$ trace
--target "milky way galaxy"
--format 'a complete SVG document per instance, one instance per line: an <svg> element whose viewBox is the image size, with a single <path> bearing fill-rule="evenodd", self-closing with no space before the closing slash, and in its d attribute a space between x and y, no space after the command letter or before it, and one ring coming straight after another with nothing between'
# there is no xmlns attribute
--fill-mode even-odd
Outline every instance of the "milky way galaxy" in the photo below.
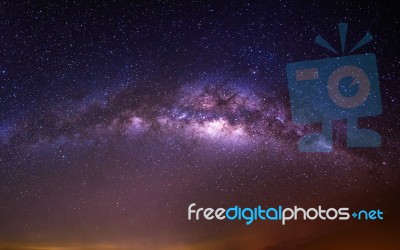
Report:
<svg viewBox="0 0 400 250"><path fill-rule="evenodd" d="M284 249L289 246L299 248L315 239L328 243L327 238L349 239L340 235L347 230L360 230L360 235L375 235L378 242L392 242L393 224L400 219L395 216L400 184L398 165L399 143L399 55L396 42L399 36L398 6L371 1L366 3L312 2L307 4L278 1L257 3L249 2L214 3L206 2L108 3L35 3L23 2L0 2L0 249ZM337 23L341 21L349 22L348 43L353 44L369 30L374 37L373 41L358 51L376 53L383 108L382 116L359 118L359 126L376 130L382 137L382 146L378 148L347 148L346 143L346 120L333 122L333 150L329 153L299 153L298 142L303 135L321 131L321 124L298 125L292 121L285 68L286 63L337 56L315 45L314 40L320 33L333 44L338 44ZM327 206L361 208L379 208L385 211L385 222L381 224L308 222L294 222L287 226L260 221L249 226L240 222L187 220L187 206L194 202L200 207L254 206L259 204L313 207L320 205Z"/></svg>

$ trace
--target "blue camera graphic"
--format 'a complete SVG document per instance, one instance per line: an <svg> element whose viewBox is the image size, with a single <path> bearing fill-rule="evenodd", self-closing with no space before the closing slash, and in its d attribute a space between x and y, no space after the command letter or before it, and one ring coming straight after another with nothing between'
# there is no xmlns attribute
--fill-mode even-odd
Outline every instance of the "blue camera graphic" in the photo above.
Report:
<svg viewBox="0 0 400 250"><path fill-rule="evenodd" d="M332 152L332 124L333 120L347 119L347 147L379 147L381 143L381 136L375 130L358 128L357 121L359 117L375 116L382 113L382 107L379 86L378 74L375 55L371 53L300 62L288 63L286 67L292 116L294 123L302 124L322 123L322 133L309 134L302 137L299 142L299 151L304 152ZM348 25L340 22L339 27L342 44L342 52L344 51L345 37ZM336 52L322 37L317 36L316 43L332 51ZM372 36L368 33L351 51L355 50L371 40Z"/></svg>

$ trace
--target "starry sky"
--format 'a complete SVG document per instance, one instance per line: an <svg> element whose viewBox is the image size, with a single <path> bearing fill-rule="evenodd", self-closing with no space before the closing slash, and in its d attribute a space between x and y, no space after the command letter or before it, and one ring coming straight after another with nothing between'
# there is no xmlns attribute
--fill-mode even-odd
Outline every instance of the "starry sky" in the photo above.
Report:
<svg viewBox="0 0 400 250"><path fill-rule="evenodd" d="M66 2L0 1L0 249L298 249L336 249L348 245L388 249L399 244L398 214L400 191L399 159L400 147L399 53L400 21L398 4L375 1L233 1L229 2L185 1L126 1ZM369 30L374 39L356 53L376 53L383 109L382 115L358 119L361 127L371 128L382 134L381 148L346 148L346 120L334 121L334 151L329 153L300 153L296 144L301 136L321 129L321 124L299 125L292 121L285 67L287 63L338 56L315 44L314 39L320 34L338 50L340 41L337 25L340 21L349 23L347 43L354 46ZM320 205L341 207L381 209L385 211L384 222L294 222L286 226L271 222L257 222L248 227L241 222L211 221L187 221L187 206L194 202L203 207L274 205L314 207Z"/></svg>

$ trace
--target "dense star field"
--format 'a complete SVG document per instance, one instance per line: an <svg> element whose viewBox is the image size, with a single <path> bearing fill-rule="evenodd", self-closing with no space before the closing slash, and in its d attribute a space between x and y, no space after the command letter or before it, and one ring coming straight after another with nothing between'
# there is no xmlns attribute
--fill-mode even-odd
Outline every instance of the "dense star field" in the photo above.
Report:
<svg viewBox="0 0 400 250"><path fill-rule="evenodd" d="M398 220L400 181L399 169L400 135L399 41L400 33L398 4L372 2L277 1L216 3L200 1L178 3L173 1L115 3L110 1L99 1L95 3L58 2L4 1L0 3L0 248L12 249L280 249L288 247L315 246L333 239L352 243L347 232L357 232L354 237L367 238L366 245L380 247L394 243L399 231L394 225ZM298 125L292 121L285 67L287 63L339 56L315 44L314 39L320 34L336 48L341 47L337 25L341 21L349 23L347 52L369 31L375 39L353 54L376 53L383 109L382 116L360 118L360 127L371 128L382 134L381 148L346 148L346 120L334 121L334 150L330 153L299 153L297 142L302 135L321 130L320 124ZM271 222L256 222L249 227L239 221L187 221L187 206L194 202L200 207L275 205L314 207L320 205L342 207L381 209L385 211L385 222L291 222L286 226Z"/></svg>

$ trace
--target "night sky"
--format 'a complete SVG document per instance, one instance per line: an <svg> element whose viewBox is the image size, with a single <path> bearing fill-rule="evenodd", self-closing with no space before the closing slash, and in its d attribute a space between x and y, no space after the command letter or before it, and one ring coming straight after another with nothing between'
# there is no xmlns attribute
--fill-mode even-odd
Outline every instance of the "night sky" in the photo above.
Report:
<svg viewBox="0 0 400 250"><path fill-rule="evenodd" d="M115 1L46 3L33 1L1 1L0 6L0 249L287 249L327 249L344 248L332 243L386 249L399 245L400 231L395 225L399 220L400 177L399 173L400 145L399 87L400 61L400 21L398 4L372 2L274 1L217 3L200 1L119 2ZM301 136L321 129L320 124L298 125L292 121L285 68L287 63L339 56L315 44L314 39L321 34L336 50L340 48L338 22L348 22L347 45L349 50L369 31L375 39L352 54L376 53L383 109L382 116L360 118L360 126L376 130L382 137L381 148L346 148L346 120L334 121L334 150L330 153L299 153L297 142ZM260 221L248 226L239 221L187 221L187 208L192 202L204 207L275 205L314 207L319 205L340 207L382 209L386 220L373 222L291 222L286 227L277 222Z"/></svg>

